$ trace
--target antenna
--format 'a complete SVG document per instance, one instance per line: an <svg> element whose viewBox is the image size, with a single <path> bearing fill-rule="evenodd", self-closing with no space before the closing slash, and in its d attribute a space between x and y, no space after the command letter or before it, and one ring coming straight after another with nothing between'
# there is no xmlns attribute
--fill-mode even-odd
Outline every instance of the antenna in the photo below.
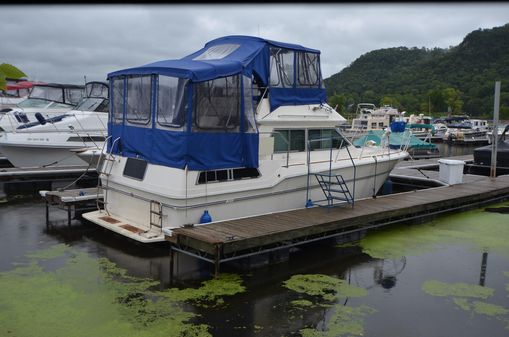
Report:
<svg viewBox="0 0 509 337"><path fill-rule="evenodd" d="M85 86L87 82L86 75L84 75L84 78Z"/></svg>

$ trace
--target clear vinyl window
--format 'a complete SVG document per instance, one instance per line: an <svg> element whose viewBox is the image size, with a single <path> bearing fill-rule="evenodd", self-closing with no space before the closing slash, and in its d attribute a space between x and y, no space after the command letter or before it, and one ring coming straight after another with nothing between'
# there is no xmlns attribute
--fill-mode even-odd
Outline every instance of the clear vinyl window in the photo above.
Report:
<svg viewBox="0 0 509 337"><path fill-rule="evenodd" d="M187 101L187 86L188 80L165 76L160 75L158 79L157 113L157 123L158 127L174 128L181 129L185 125Z"/></svg>
<svg viewBox="0 0 509 337"><path fill-rule="evenodd" d="M194 84L194 97L193 130L204 131L233 131L238 132L240 123L240 76L237 75Z"/></svg>
<svg viewBox="0 0 509 337"><path fill-rule="evenodd" d="M149 75L142 76L127 76L127 98L126 119L129 124L148 125L151 119L151 93L152 77Z"/></svg>

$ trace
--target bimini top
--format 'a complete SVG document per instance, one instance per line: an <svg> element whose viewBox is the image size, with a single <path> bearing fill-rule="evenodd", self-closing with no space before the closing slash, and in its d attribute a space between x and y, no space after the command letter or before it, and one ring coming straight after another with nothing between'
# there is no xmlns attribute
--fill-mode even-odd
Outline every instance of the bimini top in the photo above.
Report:
<svg viewBox="0 0 509 337"><path fill-rule="evenodd" d="M284 105L320 104L327 101L320 68L320 51L293 44L278 42L250 36L226 36L208 42L202 49L180 59L160 61L137 67L120 70L108 74L112 102L110 123L112 139L120 138L118 150L115 146L112 151L121 152L125 155L141 157L150 162L181 168L187 165L191 169L212 169L238 167L258 167L258 136L254 114L257 104L261 98L268 96L272 110ZM169 151L153 147L161 145Z"/></svg>

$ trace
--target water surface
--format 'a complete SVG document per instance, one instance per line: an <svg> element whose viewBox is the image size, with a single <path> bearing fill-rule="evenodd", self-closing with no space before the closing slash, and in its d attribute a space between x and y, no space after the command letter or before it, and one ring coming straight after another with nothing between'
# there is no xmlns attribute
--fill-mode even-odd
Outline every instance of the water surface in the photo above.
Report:
<svg viewBox="0 0 509 337"><path fill-rule="evenodd" d="M509 214L485 212L484 208L441 216L425 223L396 226L370 233L360 242L349 244L312 244L292 252L288 261L248 271L240 271L224 265L220 280L211 279L212 265L179 254L176 263L176 278L170 282L168 249L166 245L149 246L138 244L93 225L74 221L71 228L67 228L65 211L51 210L54 227L45 227L44 204L36 198L0 204L0 336L109 336L374 336L378 337L409 336L417 337L450 336L509 336ZM489 207L509 206L506 202Z"/></svg>

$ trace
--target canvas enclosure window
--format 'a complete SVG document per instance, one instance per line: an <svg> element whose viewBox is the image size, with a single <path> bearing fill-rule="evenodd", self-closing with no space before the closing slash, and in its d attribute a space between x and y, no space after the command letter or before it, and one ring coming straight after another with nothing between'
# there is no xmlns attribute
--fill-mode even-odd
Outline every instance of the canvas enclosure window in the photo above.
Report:
<svg viewBox="0 0 509 337"><path fill-rule="evenodd" d="M148 76L128 76L127 81L127 100L126 119L128 124L143 125L148 125L151 118L151 86L152 78L149 74Z"/></svg>
<svg viewBox="0 0 509 337"><path fill-rule="evenodd" d="M319 55L314 53L297 52L297 56L298 68L298 72L297 87L312 87L319 88L320 80Z"/></svg>
<svg viewBox="0 0 509 337"><path fill-rule="evenodd" d="M91 83L86 85L86 97L107 98L108 98L108 86L98 83Z"/></svg>
<svg viewBox="0 0 509 337"><path fill-rule="evenodd" d="M221 44L223 45L218 45L212 46L210 47L201 54L193 59L194 60L216 60L221 59L226 57L232 53L241 46L238 44Z"/></svg>
<svg viewBox="0 0 509 337"><path fill-rule="evenodd" d="M253 83L252 78L243 75L244 104L245 126L244 131L247 132L252 133L257 131L255 117L255 108L253 98Z"/></svg>
<svg viewBox="0 0 509 337"><path fill-rule="evenodd" d="M199 131L227 131L238 132L240 123L240 75L235 75L194 84L194 122L193 129Z"/></svg>
<svg viewBox="0 0 509 337"><path fill-rule="evenodd" d="M63 91L62 89L63 88L34 86L30 94L30 98L37 98L41 99L54 101L59 102L64 102Z"/></svg>
<svg viewBox="0 0 509 337"><path fill-rule="evenodd" d="M115 77L112 82L112 103L111 110L112 112L110 117L113 124L121 124L123 120L124 100L124 77Z"/></svg>
<svg viewBox="0 0 509 337"><path fill-rule="evenodd" d="M81 99L82 99L84 94L84 90L80 89L65 89L65 103L74 105L78 104Z"/></svg>
<svg viewBox="0 0 509 337"><path fill-rule="evenodd" d="M165 76L159 76L158 81L157 116L157 123L158 127L177 128L182 128L185 124L187 101L187 86L188 80Z"/></svg>
<svg viewBox="0 0 509 337"><path fill-rule="evenodd" d="M270 86L277 87L286 88L290 88L294 86L294 52L288 49L271 47L270 50Z"/></svg>

